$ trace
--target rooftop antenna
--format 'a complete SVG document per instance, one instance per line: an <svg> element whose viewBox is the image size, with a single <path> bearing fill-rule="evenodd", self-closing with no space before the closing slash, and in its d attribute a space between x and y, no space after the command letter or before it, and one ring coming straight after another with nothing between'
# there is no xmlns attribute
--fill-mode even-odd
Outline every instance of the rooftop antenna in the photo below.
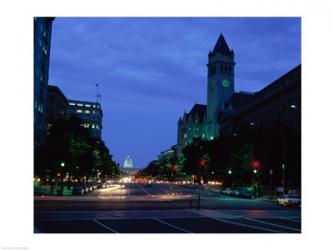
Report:
<svg viewBox="0 0 333 250"><path fill-rule="evenodd" d="M99 93L99 85L97 82L95 86L96 86L96 103L98 103Z"/></svg>

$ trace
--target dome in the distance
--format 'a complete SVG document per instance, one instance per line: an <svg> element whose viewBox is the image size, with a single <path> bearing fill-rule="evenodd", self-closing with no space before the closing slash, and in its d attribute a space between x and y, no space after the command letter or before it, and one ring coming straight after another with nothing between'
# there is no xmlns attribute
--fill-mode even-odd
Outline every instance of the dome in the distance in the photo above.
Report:
<svg viewBox="0 0 333 250"><path fill-rule="evenodd" d="M132 160L128 154L124 162L124 168L134 168L134 165Z"/></svg>

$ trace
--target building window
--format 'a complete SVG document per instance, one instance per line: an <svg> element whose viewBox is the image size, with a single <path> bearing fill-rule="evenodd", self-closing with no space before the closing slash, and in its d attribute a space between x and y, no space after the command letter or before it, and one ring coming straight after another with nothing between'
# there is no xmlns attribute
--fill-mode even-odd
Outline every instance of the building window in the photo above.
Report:
<svg viewBox="0 0 333 250"><path fill-rule="evenodd" d="M77 106L83 107L83 104L79 103L77 103Z"/></svg>
<svg viewBox="0 0 333 250"><path fill-rule="evenodd" d="M77 113L82 113L83 111L79 109L75 111L77 111Z"/></svg>
<svg viewBox="0 0 333 250"><path fill-rule="evenodd" d="M91 105L89 104L85 104L85 107L91 107Z"/></svg>
<svg viewBox="0 0 333 250"><path fill-rule="evenodd" d="M46 54L47 56L47 51L46 47L43 47L42 50L45 56Z"/></svg>
<svg viewBox="0 0 333 250"><path fill-rule="evenodd" d="M92 128L95 128L95 124L92 124Z"/></svg>
<svg viewBox="0 0 333 250"><path fill-rule="evenodd" d="M90 114L90 111L88 110L83 111L87 114Z"/></svg>
<svg viewBox="0 0 333 250"><path fill-rule="evenodd" d="M75 103L71 102L68 104L71 106L75 106Z"/></svg>
<svg viewBox="0 0 333 250"><path fill-rule="evenodd" d="M209 74L215 74L216 72L216 67L215 66L211 66L210 68L209 66Z"/></svg>

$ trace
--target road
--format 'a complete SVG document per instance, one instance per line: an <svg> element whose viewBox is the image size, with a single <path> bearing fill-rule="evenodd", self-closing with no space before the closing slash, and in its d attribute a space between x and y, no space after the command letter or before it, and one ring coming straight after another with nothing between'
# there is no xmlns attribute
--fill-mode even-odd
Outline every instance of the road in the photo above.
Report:
<svg viewBox="0 0 333 250"><path fill-rule="evenodd" d="M100 189L83 196L71 197L35 197L35 233L42 233L301 233L301 208L287 208L278 206L276 202L257 199L241 199L222 195L211 188L203 188L200 192L200 206L198 210L198 189L187 185L163 184L153 184L151 187L136 183L128 183L108 188Z"/></svg>

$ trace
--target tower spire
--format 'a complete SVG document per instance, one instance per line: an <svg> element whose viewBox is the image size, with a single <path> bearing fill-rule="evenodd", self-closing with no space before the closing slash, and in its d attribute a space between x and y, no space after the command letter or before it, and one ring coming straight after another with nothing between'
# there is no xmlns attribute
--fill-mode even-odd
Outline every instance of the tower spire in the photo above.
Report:
<svg viewBox="0 0 333 250"><path fill-rule="evenodd" d="M219 52L224 55L233 55L233 51L229 49L229 46L228 46L222 33L221 33L218 39L212 52L213 54L217 52Z"/></svg>

